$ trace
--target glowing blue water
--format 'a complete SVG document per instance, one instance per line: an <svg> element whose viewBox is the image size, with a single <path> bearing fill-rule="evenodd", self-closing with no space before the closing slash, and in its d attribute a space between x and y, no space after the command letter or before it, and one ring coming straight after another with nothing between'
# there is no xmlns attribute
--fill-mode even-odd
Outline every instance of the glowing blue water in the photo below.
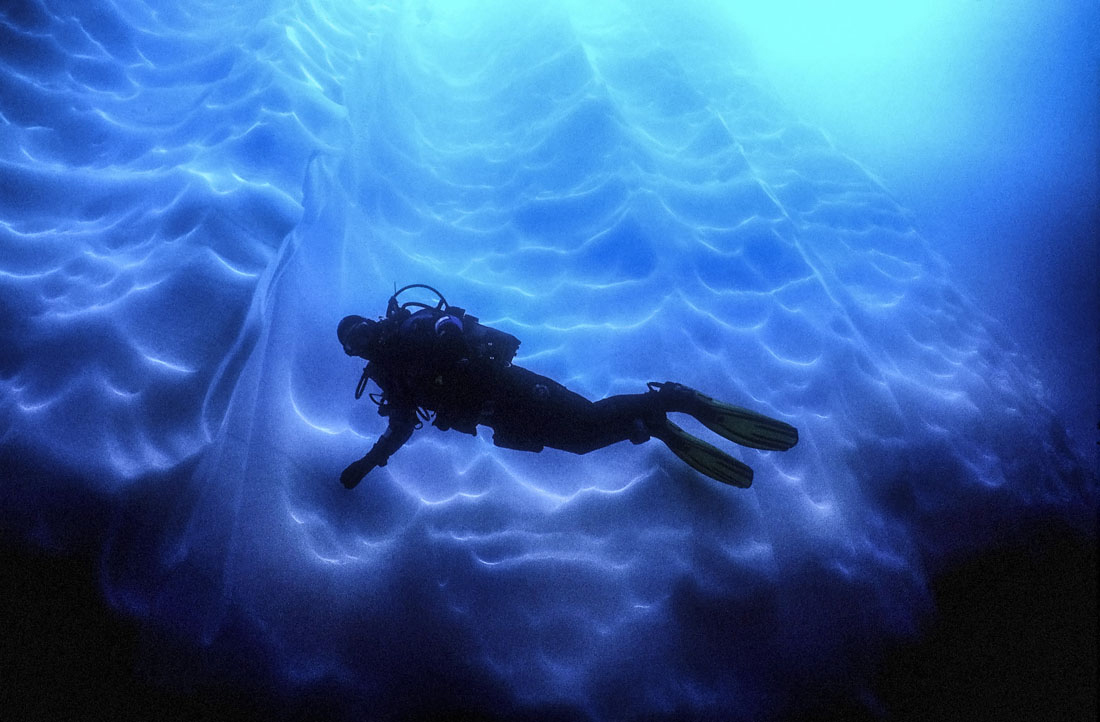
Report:
<svg viewBox="0 0 1100 722"><path fill-rule="evenodd" d="M1038 510L1086 520L1095 503L1094 473L1069 441L1042 377L1006 330L971 301L906 211L865 168L784 107L722 16L704 4L669 11L662 3L389 3L262 0L241 3L23 0L4 10L0 30L0 305L8 322L0 362L5 524L54 547L103 538L103 584L111 602L164 633L267 672L292 689L325 680L355 709L402 714L439 704L502 712L550 710L596 718L662 714L757 716L787 705L809 677L829 676L840 693L859 694L855 662L884 638L911 633L925 611L929 570ZM523 339L518 362L592 397L643 390L645 381L674 379L795 423L803 441L789 454L741 453L757 472L748 493L700 479L657 444L615 447L584 457L499 451L486 439L426 430L352 494L336 483L340 469L367 449L383 422L351 394L360 369L339 350L333 330L344 313L380 314L393 285L426 281L486 321Z"/></svg>

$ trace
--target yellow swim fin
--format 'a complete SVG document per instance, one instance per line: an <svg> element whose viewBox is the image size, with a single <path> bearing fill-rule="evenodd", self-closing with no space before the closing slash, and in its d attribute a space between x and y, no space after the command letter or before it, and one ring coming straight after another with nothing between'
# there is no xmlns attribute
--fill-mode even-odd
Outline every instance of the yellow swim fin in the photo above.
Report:
<svg viewBox="0 0 1100 722"><path fill-rule="evenodd" d="M753 475L751 468L711 445L689 434L672 422L666 419L660 427L651 430L652 435L662 441L678 457L698 472L720 482L741 488L747 488L751 486Z"/></svg>
<svg viewBox="0 0 1100 722"><path fill-rule="evenodd" d="M674 405L670 410L685 412L691 415L713 432L740 445L763 450L786 451L799 443L798 430L794 426L753 411L717 400L689 387L670 382L661 383L651 382L648 387L675 400Z"/></svg>

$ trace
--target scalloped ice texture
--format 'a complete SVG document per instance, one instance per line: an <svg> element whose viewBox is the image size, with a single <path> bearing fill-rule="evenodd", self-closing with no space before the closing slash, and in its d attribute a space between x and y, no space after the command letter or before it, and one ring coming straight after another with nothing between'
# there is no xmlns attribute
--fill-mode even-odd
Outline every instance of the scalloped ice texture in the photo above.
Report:
<svg viewBox="0 0 1100 722"><path fill-rule="evenodd" d="M843 663L886 635L909 633L926 606L927 565L987 538L1028 509L1087 510L1095 504L1093 479L1068 447L1029 363L955 287L906 214L859 165L784 111L700 5L668 10L660 3L380 3L297 0L163 3L23 0L0 12L0 306L11 323L0 359L3 458L13 470L4 506L36 535L58 545L97 520L76 520L45 498L106 498L116 511L104 554L106 588L113 603L292 686L326 680L345 693L348 708L402 714L435 704L601 718L668 713L756 718L833 663L838 689L859 688ZM786 455L740 450L758 480L748 493L699 478L657 444L613 447L584 457L496 450L488 439L425 430L352 494L336 483L340 468L366 450L384 423L350 393L360 368L340 352L333 329L344 313L380 314L394 283L429 282L486 322L523 339L518 362L592 397L643 390L646 381L672 379L796 424L803 440Z"/></svg>

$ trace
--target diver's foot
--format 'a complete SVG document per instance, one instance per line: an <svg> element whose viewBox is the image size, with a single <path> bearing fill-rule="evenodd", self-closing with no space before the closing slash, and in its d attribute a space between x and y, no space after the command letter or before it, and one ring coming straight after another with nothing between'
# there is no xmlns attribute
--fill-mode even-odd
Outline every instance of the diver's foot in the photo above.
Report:
<svg viewBox="0 0 1100 722"><path fill-rule="evenodd" d="M796 428L786 423L752 411L716 400L684 385L672 382L649 382L648 387L657 394L663 408L667 411L686 413L694 417L712 431L727 439L744 446L765 450L786 451L798 443L798 432Z"/></svg>
<svg viewBox="0 0 1100 722"><path fill-rule="evenodd" d="M673 382L649 382L647 385L651 392L655 393L661 402L662 410L686 413L692 414L702 406L699 399L700 394L696 390L681 384Z"/></svg>
<svg viewBox="0 0 1100 722"><path fill-rule="evenodd" d="M636 419L631 426L629 440L633 445L639 445L648 441L652 438L648 423L641 419Z"/></svg>

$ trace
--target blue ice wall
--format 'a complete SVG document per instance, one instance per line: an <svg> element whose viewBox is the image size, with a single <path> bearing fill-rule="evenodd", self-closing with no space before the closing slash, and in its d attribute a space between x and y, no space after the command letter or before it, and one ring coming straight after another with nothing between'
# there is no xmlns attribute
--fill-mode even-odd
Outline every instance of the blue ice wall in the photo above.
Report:
<svg viewBox="0 0 1100 722"><path fill-rule="evenodd" d="M1052 400L1073 435L1091 446L1098 416L1096 359L1100 356L1100 251L1097 246L1100 226L1100 89L1100 12L1094 3L1066 0L1040 4L1017 0L995 3L927 2L883 5L862 0L843 0L825 5L795 0L731 8L766 78L805 121L824 128L837 147L866 165L912 214L918 231L947 259L958 282L982 307L1008 326L1048 386Z"/></svg>
<svg viewBox="0 0 1100 722"><path fill-rule="evenodd" d="M884 640L912 635L929 610L928 578L943 562L1009 532L1018 519L1046 513L1086 526L1095 507L1095 472L1069 442L1042 377L1008 332L972 302L905 210L864 167L784 106L727 20L705 3L393 3L287 0L151 3L24 0L4 9L0 43L0 304L8 321L0 363L4 526L52 549L94 544L106 598L151 632L292 694L325 684L347 714L414 715L436 708L603 719L657 715L758 717L791 707L812 678L857 699L863 660ZM379 435L384 422L351 394L361 368L342 354L333 331L344 313L380 314L394 283L431 282L457 304L524 340L517 362L595 398L671 378L796 424L803 440L789 454L738 451L757 472L753 490L732 490L697 476L659 445L613 447L587 456L498 450L487 440L427 429L351 494L337 484L338 473ZM153 644L149 664L175 679L199 673Z"/></svg>

